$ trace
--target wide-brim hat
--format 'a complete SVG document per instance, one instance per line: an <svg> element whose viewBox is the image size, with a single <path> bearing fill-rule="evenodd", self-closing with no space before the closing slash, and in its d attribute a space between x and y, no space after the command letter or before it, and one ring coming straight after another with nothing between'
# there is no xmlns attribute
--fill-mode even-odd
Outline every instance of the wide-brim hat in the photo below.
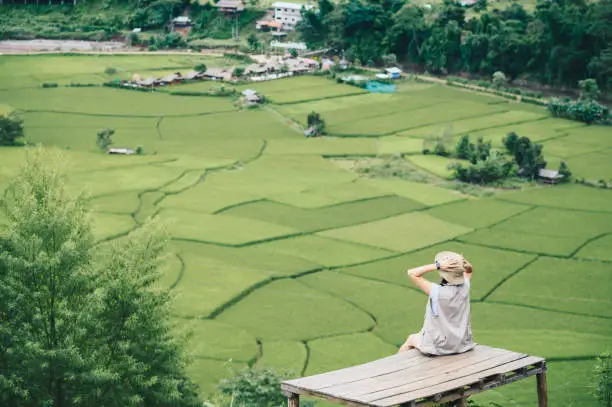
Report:
<svg viewBox="0 0 612 407"><path fill-rule="evenodd" d="M464 275L466 262L462 255L454 252L446 251L436 253L435 260L437 263L450 265L449 270L439 270L439 275L451 285L456 285L463 284L465 280Z"/></svg>

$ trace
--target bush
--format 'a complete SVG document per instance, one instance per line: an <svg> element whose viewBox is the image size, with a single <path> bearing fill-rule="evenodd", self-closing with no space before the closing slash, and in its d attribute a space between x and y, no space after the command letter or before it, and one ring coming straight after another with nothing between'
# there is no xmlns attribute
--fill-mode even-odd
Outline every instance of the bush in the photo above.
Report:
<svg viewBox="0 0 612 407"><path fill-rule="evenodd" d="M259 368L255 369L247 368L237 373L233 378L223 380L218 387L221 394L230 397L234 406L282 406L286 404L286 398L282 393L280 387L281 382L292 377L294 373L285 371L279 371L269 368Z"/></svg>
<svg viewBox="0 0 612 407"><path fill-rule="evenodd" d="M135 153L138 155L140 155L144 154L144 151L142 146L137 146L136 151L135 149Z"/></svg>
<svg viewBox="0 0 612 407"><path fill-rule="evenodd" d="M207 68L207 65L203 63L202 63L195 65L195 70L199 72L206 72Z"/></svg>
<svg viewBox="0 0 612 407"><path fill-rule="evenodd" d="M539 170L545 168L547 163L543 156L543 145L532 143L528 137L519 137L516 133L512 132L507 135L503 140L503 143L507 150L513 157L519 169L518 174L523 177L534 179L538 176Z"/></svg>
<svg viewBox="0 0 612 407"><path fill-rule="evenodd" d="M117 73L117 69L113 67L106 67L104 71L105 74L109 75L113 75Z"/></svg>
<svg viewBox="0 0 612 407"><path fill-rule="evenodd" d="M504 73L500 71L496 71L493 75L492 78L492 82L495 87L499 88L503 86L507 81L506 77Z"/></svg>
<svg viewBox="0 0 612 407"><path fill-rule="evenodd" d="M612 407L612 357L610 353L603 353L598 356L596 364L594 368L595 385L594 388L594 395L602 407Z"/></svg>
<svg viewBox="0 0 612 407"><path fill-rule="evenodd" d="M586 123L586 124L601 123L606 123L610 121L610 112L608 107L600 104L594 100L563 101L557 98L551 98L547 106L547 108L550 114L555 117L561 117Z"/></svg>
<svg viewBox="0 0 612 407"><path fill-rule="evenodd" d="M475 164L466 166L460 163L452 163L448 168L454 171L454 177L459 180L464 182L478 184L493 184L501 182L515 173L515 166L510 162L500 153L495 151L489 155L487 159L483 161L479 161Z"/></svg>
<svg viewBox="0 0 612 407"><path fill-rule="evenodd" d="M235 77L239 78L244 74L245 70L244 68L240 67L236 67L233 71L232 75Z"/></svg>
<svg viewBox="0 0 612 407"><path fill-rule="evenodd" d="M54 88L58 87L58 84L56 83L43 83L42 86L42 88Z"/></svg>
<svg viewBox="0 0 612 407"><path fill-rule="evenodd" d="M0 145L14 145L17 139L23 137L23 122L14 112L9 114L0 116Z"/></svg>

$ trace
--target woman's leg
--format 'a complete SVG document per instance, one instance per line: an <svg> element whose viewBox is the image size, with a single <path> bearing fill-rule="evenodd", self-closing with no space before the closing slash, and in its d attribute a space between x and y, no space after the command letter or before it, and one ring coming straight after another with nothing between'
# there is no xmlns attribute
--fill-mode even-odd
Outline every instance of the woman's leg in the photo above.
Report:
<svg viewBox="0 0 612 407"><path fill-rule="evenodd" d="M398 353L401 353L406 351L417 347L420 343L420 339L419 334L410 334L404 344L399 349Z"/></svg>

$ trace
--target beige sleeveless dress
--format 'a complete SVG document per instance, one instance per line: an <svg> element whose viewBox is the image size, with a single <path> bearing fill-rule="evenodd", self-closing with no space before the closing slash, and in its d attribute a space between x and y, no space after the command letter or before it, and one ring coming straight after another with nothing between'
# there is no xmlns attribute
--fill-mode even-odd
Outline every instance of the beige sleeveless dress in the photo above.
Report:
<svg viewBox="0 0 612 407"><path fill-rule="evenodd" d="M470 320L469 280L466 279L464 285L451 285L441 286L437 284L432 285L426 309L424 325L419 334L420 343L416 346L422 353L433 355L445 355L461 353L471 350L476 345L472 340L472 334Z"/></svg>

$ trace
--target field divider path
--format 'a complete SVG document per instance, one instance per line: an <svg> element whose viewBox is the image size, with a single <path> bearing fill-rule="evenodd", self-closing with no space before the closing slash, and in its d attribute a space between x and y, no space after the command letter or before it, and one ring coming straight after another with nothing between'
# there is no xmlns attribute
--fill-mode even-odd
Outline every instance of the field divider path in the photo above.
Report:
<svg viewBox="0 0 612 407"><path fill-rule="evenodd" d="M521 303L517 303L510 301L488 300L487 299L486 303L494 304L507 305L525 308L556 313L561 314L567 315L587 317L600 319L607 320L612 320L612 316L608 316L570 311L544 307ZM474 302L485 302L481 300L473 301Z"/></svg>
<svg viewBox="0 0 612 407"><path fill-rule="evenodd" d="M507 281L518 274L525 269L530 265L537 261L541 256L535 256L535 257L516 270L512 273L505 277L500 281L490 290L486 294L481 297L480 301L485 302L487 298L491 295Z"/></svg>

